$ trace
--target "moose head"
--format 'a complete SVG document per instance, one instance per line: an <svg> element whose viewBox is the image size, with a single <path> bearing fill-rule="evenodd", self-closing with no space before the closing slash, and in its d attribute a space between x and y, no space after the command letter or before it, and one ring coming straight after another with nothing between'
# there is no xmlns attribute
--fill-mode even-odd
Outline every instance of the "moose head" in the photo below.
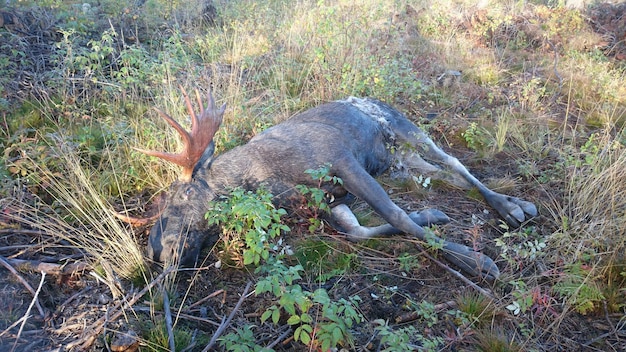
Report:
<svg viewBox="0 0 626 352"><path fill-rule="evenodd" d="M198 89L195 91L197 103L201 110L199 114L195 113L190 99L185 90L181 88L189 115L191 119L191 131L186 131L179 123L166 113L158 109L157 111L181 136L183 143L183 150L178 154L134 148L142 153L169 161L183 167L179 179L170 186L168 199L165 207L158 217L150 232L148 243L148 256L155 261L164 262L177 262L183 265L192 265L196 260L206 238L207 223L204 219L204 214L209 201L213 200L216 196L204 179L194 177L198 170L207 170L213 158L214 147L213 138L221 123L226 107L226 103L216 109L214 100L209 90L207 94L207 104L205 108Z"/></svg>

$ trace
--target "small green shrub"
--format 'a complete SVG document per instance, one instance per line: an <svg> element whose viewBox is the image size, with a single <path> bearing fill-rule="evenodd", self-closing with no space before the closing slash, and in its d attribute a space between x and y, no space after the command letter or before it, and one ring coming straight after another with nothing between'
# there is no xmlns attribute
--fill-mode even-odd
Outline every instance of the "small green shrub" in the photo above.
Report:
<svg viewBox="0 0 626 352"><path fill-rule="evenodd" d="M552 288L556 293L563 297L567 298L576 311L582 314L587 314L600 308L600 303L606 300L601 289L592 275L592 271L587 267L579 262L566 267L560 280Z"/></svg>
<svg viewBox="0 0 626 352"><path fill-rule="evenodd" d="M442 337L436 337L432 338L426 337L419 333L415 326L408 326L395 329L387 324L389 323L382 319L378 319L373 322L377 325L375 329L380 337L380 351L388 352L405 351L415 351L416 349L426 351L439 351L444 341Z"/></svg>
<svg viewBox="0 0 626 352"><path fill-rule="evenodd" d="M506 223L501 221L500 228L506 231L498 238L496 238L496 246L501 249L500 256L506 260L513 268L520 269L521 265L525 265L524 260L530 260L531 262L545 255L544 251L547 245L544 237L538 234L534 226L530 226L513 231Z"/></svg>
<svg viewBox="0 0 626 352"><path fill-rule="evenodd" d="M235 352L268 352L273 350L257 345L253 330L251 326L247 326L245 327L237 328L236 330L219 338L220 344L226 351Z"/></svg>
<svg viewBox="0 0 626 352"><path fill-rule="evenodd" d="M229 197L223 197L216 201L211 202L209 211L205 215L209 225L221 225L226 241L231 240L238 242L243 234L245 245L243 252L243 265L253 264L257 266L261 263L261 259L268 260L271 248L270 241L284 232L290 231L289 227L281 223L281 217L287 213L284 209L275 207L272 202L273 195L262 187L253 192L238 188L232 190Z"/></svg>
<svg viewBox="0 0 626 352"><path fill-rule="evenodd" d="M312 234L321 224L321 214L330 212L330 208L327 201L332 201L332 195L322 187L326 184L330 183L333 185L343 185L343 180L336 176L330 176L329 173L332 164L327 164L315 169L308 169L304 172L312 177L312 179L318 182L318 187L311 187L304 185L296 185L296 189L307 199L307 206L311 212L309 219L310 225L309 230Z"/></svg>

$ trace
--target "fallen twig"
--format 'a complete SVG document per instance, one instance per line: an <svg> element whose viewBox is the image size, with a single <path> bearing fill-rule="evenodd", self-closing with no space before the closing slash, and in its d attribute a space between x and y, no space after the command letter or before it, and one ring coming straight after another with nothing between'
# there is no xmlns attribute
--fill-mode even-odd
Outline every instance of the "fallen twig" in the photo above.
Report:
<svg viewBox="0 0 626 352"><path fill-rule="evenodd" d="M95 339L95 337L101 333L107 320L114 321L122 315L124 310L130 308L134 304L158 283L162 281L164 277L171 273L176 268L171 266L166 269L151 282L138 293L131 297L127 297L122 301L118 302L112 310L116 310L114 314L104 316L96 321L92 326L91 331L86 331L83 338L74 341L65 346L67 350L71 350L76 347L80 350L87 350Z"/></svg>
<svg viewBox="0 0 626 352"><path fill-rule="evenodd" d="M420 318L420 314L416 311L413 311L399 316L395 318L395 323L400 324L415 320ZM456 302L454 301L450 301L435 305L433 309L436 312L449 308L456 306Z"/></svg>
<svg viewBox="0 0 626 352"><path fill-rule="evenodd" d="M425 255L427 258L459 279L476 290L480 293L492 299L496 298L488 291L482 288L470 280L458 271L453 269L444 263L438 260L425 251L421 246L417 245L419 250L421 250L421 254Z"/></svg>
<svg viewBox="0 0 626 352"><path fill-rule="evenodd" d="M16 229L14 229L10 228L8 229L0 229L0 234L13 233L23 234L36 235L45 235L48 233L47 232L39 230Z"/></svg>
<svg viewBox="0 0 626 352"><path fill-rule="evenodd" d="M17 271L9 262L4 256L0 256L0 263L16 277L26 288L35 298L37 297L35 290L30 285ZM38 300L36 299L35 302L40 315L43 318L45 318L45 313Z"/></svg>
<svg viewBox="0 0 626 352"><path fill-rule="evenodd" d="M21 271L34 272L44 272L50 275L68 275L77 273L87 269L91 266L84 262L79 261L67 264L61 264L30 260L16 259L5 258L6 261Z"/></svg>
<svg viewBox="0 0 626 352"><path fill-rule="evenodd" d="M213 335L209 343L203 350L203 352L208 352L213 346L217 341L217 340L226 329L232 320L235 314L238 310L248 294L249 291L252 284L251 282L248 282L245 289L236 305L233 309L230 314L226 320L222 322L216 331Z"/></svg>
<svg viewBox="0 0 626 352"><path fill-rule="evenodd" d="M11 352L14 352L24 327L29 315L32 308L36 301L38 304L38 296L40 292L44 282L46 274L45 272L40 273L42 274L41 278L37 291L36 291L32 300L27 309L27 310L24 315L24 319L23 320L11 350Z"/></svg>
<svg viewBox="0 0 626 352"><path fill-rule="evenodd" d="M285 331L278 336L274 341L267 346L265 347L270 350L288 336L292 331L291 327L288 327Z"/></svg>
<svg viewBox="0 0 626 352"><path fill-rule="evenodd" d="M172 318L169 299L168 294L164 288L161 288L163 299L164 312L165 316L166 327L168 334L168 342L170 351L175 352L175 345L173 329Z"/></svg>
<svg viewBox="0 0 626 352"><path fill-rule="evenodd" d="M4 330L5 331L0 332L0 337L2 337L7 334L8 334L10 330L21 323L25 318L25 316L22 316L21 318L14 322Z"/></svg>
<svg viewBox="0 0 626 352"><path fill-rule="evenodd" d="M225 291L222 289L220 289L216 291L201 299L194 303L189 306L187 310L190 310L197 306L214 297L218 295L223 293Z"/></svg>

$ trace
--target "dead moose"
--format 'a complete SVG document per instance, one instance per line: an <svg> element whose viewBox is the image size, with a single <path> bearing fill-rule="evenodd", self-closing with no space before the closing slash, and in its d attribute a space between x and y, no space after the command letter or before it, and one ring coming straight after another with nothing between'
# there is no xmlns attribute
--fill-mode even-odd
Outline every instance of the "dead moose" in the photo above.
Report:
<svg viewBox="0 0 626 352"><path fill-rule="evenodd" d="M427 237L423 226L450 221L441 211L432 209L408 214L395 204L374 178L394 166L445 181L466 189L475 187L489 204L511 225L516 227L528 219L537 215L537 209L532 203L492 191L471 174L457 159L445 153L420 129L399 112L385 103L372 99L350 98L321 105L303 112L257 135L246 144L215 157L213 138L221 123L226 106L216 107L210 91L207 95L208 104L205 109L198 90L195 97L202 111L197 115L187 94L182 90L191 119L192 131L188 132L169 115L159 110L160 115L183 137L184 149L180 154L141 150L141 152L167 160L183 167L181 178L170 186L168 202L149 233L148 256L155 261L193 265L210 234L204 215L208 209L208 203L235 186L252 191L263 185L273 194L277 205L287 207L296 185L319 186L305 171L330 164L329 175L341 178L344 185L323 185L332 197L330 223L351 241L401 233L409 234L423 240ZM499 271L492 259L465 246L438 238L433 239L441 243L444 257L468 273L490 279L498 278ZM388 224L375 227L362 227L344 201L350 194L363 200L377 212ZM444 168L428 163L424 158Z"/></svg>

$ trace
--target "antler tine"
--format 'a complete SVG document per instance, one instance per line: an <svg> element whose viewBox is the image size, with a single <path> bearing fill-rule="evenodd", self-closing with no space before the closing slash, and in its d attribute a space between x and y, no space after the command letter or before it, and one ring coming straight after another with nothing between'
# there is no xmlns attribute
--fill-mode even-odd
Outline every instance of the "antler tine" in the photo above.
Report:
<svg viewBox="0 0 626 352"><path fill-rule="evenodd" d="M207 94L208 100L208 104L205 109L197 89L196 92L196 97L201 110L199 115L195 113L187 92L181 87L182 92L188 112L191 118L191 132L187 131L170 116L157 108L156 111L182 136L184 148L180 153L176 154L138 149L137 150L146 154L164 159L184 167L180 180L187 182L191 180L194 168L211 142L221 123L226 106L226 103L219 109L215 110L214 100L210 92Z"/></svg>

